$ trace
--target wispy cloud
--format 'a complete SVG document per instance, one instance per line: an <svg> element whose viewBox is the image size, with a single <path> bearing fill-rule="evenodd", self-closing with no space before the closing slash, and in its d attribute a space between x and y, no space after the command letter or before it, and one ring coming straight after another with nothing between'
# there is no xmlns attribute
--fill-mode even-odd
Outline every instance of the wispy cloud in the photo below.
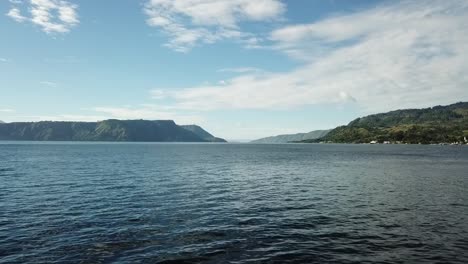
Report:
<svg viewBox="0 0 468 264"><path fill-rule="evenodd" d="M76 26L79 22L77 11L78 6L67 1L61 0L31 0L27 2L15 1L10 1L13 5L12 7L6 15L18 22L29 22L38 26L46 33L68 33L72 27ZM21 9L27 9L29 13L28 15L23 15Z"/></svg>
<svg viewBox="0 0 468 264"><path fill-rule="evenodd" d="M164 45L174 50L181 52L186 52L199 43L213 43L225 39L237 39L243 42L248 46L256 46L258 41L251 33L246 33L239 27L239 23L245 21L266 21L279 18L285 10L285 5L279 0L258 0L254 1L246 0L149 0L144 7L144 12L147 16L147 24L160 29L168 35L171 39Z"/></svg>
<svg viewBox="0 0 468 264"><path fill-rule="evenodd" d="M5 113L12 113L16 111L13 109L5 108L1 109L3 108L0 108L0 112Z"/></svg>
<svg viewBox="0 0 468 264"><path fill-rule="evenodd" d="M56 57L46 58L43 60L45 63L70 64L74 64L86 61L83 58L71 55L67 55L67 56L60 57Z"/></svg>
<svg viewBox="0 0 468 264"><path fill-rule="evenodd" d="M0 57L0 62L8 62L8 59Z"/></svg>
<svg viewBox="0 0 468 264"><path fill-rule="evenodd" d="M65 121L86 122L93 122L105 120L109 118L110 117L105 116L95 115L81 115L67 114L64 114L60 115L46 115L24 116L18 116L14 118L14 121Z"/></svg>
<svg viewBox="0 0 468 264"><path fill-rule="evenodd" d="M21 23L22 22L26 20L27 20L27 18L21 15L21 13L19 9L14 7L15 8L11 8L6 15L16 21Z"/></svg>
<svg viewBox="0 0 468 264"><path fill-rule="evenodd" d="M264 72L263 70L258 68L252 67L238 67L234 68L227 68L219 69L218 72L222 72L239 73L245 73L260 72Z"/></svg>
<svg viewBox="0 0 468 264"><path fill-rule="evenodd" d="M422 107L437 104L444 104L468 99L466 91L468 84L468 15L468 2L461 0L446 1L438 0L427 1L405 1L383 5L374 8L345 15L337 15L309 24L286 26L272 32L271 39L276 49L302 61L302 65L289 72L275 73L244 72L220 85L205 85L183 88L176 91L156 90L160 97L164 96L169 98L174 102L171 106L177 109L201 109L205 110L226 109L269 109L288 108L323 103L356 102L366 113L406 107Z"/></svg>
<svg viewBox="0 0 468 264"><path fill-rule="evenodd" d="M161 120L173 120L179 124L193 124L195 123L200 124L204 122L204 118L198 115L181 113L182 112L163 110L156 106L152 105L142 105L138 106L114 106L96 107L88 109L81 109L90 114L69 114L50 115L44 114L46 115L37 114L39 115L22 116L18 115L10 117L10 121L68 121L93 122L111 119L131 120L132 119ZM15 112L13 109L0 109L0 112L9 113Z"/></svg>
<svg viewBox="0 0 468 264"><path fill-rule="evenodd" d="M59 85L55 82L47 81L41 81L40 84L53 88L57 87Z"/></svg>
<svg viewBox="0 0 468 264"><path fill-rule="evenodd" d="M110 118L123 119L137 119L160 120L174 120L180 124L185 124L200 123L205 120L200 116L192 114L186 114L174 111L169 111L156 106L150 105L143 105L145 106L133 107L96 107L91 110L96 111L94 112L101 114Z"/></svg>

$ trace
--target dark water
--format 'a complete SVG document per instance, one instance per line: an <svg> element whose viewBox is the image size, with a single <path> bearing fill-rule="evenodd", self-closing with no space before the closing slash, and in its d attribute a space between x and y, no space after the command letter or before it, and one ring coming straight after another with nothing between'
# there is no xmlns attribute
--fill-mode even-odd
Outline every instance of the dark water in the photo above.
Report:
<svg viewBox="0 0 468 264"><path fill-rule="evenodd" d="M380 263L468 263L468 146L323 145L161 144L77 144L71 143L37 144L0 143L0 263Z"/></svg>

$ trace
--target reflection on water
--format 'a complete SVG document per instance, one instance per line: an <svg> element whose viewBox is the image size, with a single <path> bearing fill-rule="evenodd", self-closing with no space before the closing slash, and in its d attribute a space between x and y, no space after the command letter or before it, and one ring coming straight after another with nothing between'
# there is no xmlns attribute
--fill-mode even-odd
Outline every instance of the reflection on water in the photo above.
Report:
<svg viewBox="0 0 468 264"><path fill-rule="evenodd" d="M66 143L40 144L0 143L0 263L274 263L362 263L367 262L468 263L468 148L448 146L291 145L205 144L73 144Z"/></svg>

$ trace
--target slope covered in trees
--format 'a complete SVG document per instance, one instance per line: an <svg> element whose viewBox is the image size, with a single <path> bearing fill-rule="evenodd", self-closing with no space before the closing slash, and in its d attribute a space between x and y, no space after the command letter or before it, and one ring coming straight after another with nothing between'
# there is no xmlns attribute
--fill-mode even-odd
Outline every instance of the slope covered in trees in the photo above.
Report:
<svg viewBox="0 0 468 264"><path fill-rule="evenodd" d="M329 132L326 136L316 140L307 140L303 142L319 142L323 141L327 142L344 143L367 143L373 141L382 142L389 141L395 143L428 144L432 143L453 142L464 142L464 138L468 136L468 103L464 102L458 103L446 106L436 106L431 108L419 109L410 109L393 111L386 113L377 114L355 119L347 125L338 127Z"/></svg>
<svg viewBox="0 0 468 264"><path fill-rule="evenodd" d="M210 142L210 141L183 127L178 125L173 120L159 120L155 121L143 120L105 120L98 122L50 122L52 121L30 122L4 123L0 124L0 140L26 140L49 141L120 141L175 142Z"/></svg>
<svg viewBox="0 0 468 264"><path fill-rule="evenodd" d="M275 136L267 137L251 141L250 143L268 144L277 143L285 143L299 141L305 140L316 139L324 136L331 130L317 130L306 133L288 134L287 134Z"/></svg>

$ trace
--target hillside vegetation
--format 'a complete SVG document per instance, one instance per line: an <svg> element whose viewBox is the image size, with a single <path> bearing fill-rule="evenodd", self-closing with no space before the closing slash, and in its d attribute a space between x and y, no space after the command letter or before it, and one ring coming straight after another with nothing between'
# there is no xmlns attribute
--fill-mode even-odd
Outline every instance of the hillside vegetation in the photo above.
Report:
<svg viewBox="0 0 468 264"><path fill-rule="evenodd" d="M266 144L281 143L295 142L298 141L308 140L320 138L326 135L330 130L317 130L306 133L288 134L275 136L267 137L251 141L250 143Z"/></svg>
<svg viewBox="0 0 468 264"><path fill-rule="evenodd" d="M338 127L329 132L326 136L315 140L307 140L302 142L322 142L320 141L339 143L368 143L372 141L382 142L389 141L393 143L427 144L449 142L464 142L464 138L468 136L468 103L464 102L460 102L455 104L422 109L410 109L393 111L386 113L377 114L355 119L347 125Z"/></svg>
<svg viewBox="0 0 468 264"><path fill-rule="evenodd" d="M112 120L114 119L97 122L54 122L50 121L30 122L4 123L0 124L0 140L26 140L49 141L119 141L174 142L210 142L214 140L206 137L202 137L193 132L178 125L173 120L159 120L155 121L145 120Z"/></svg>

